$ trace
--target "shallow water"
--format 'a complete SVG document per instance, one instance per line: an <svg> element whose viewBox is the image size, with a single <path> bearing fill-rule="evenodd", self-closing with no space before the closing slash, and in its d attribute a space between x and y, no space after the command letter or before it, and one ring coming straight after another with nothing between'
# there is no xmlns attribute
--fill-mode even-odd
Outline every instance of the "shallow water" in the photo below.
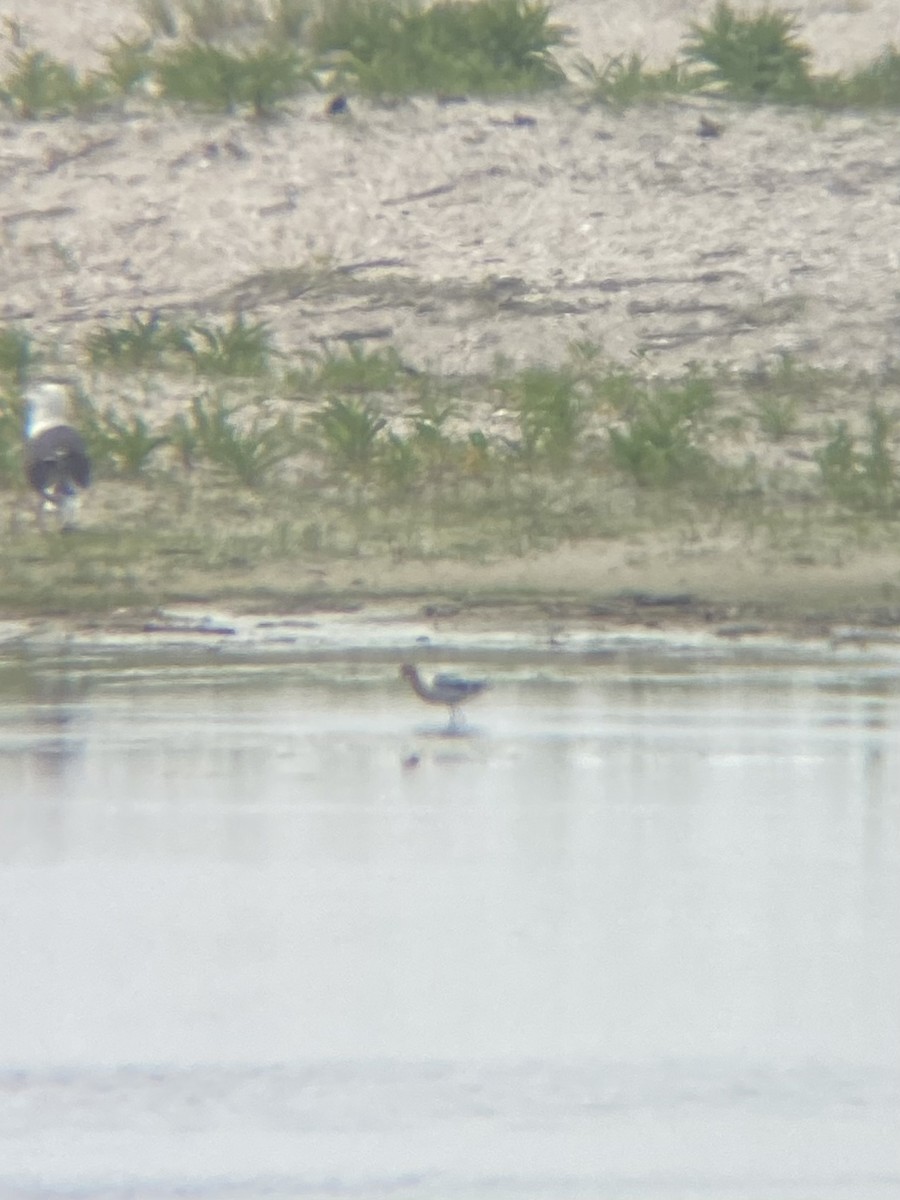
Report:
<svg viewBox="0 0 900 1200"><path fill-rule="evenodd" d="M647 653L589 661L480 656L494 688L472 705L464 734L447 737L441 712L419 705L386 661L220 662L199 654L180 664L106 655L12 657L0 663L0 963L0 1196L601 1197L883 1199L900 1195L900 672L894 664L709 662Z"/></svg>

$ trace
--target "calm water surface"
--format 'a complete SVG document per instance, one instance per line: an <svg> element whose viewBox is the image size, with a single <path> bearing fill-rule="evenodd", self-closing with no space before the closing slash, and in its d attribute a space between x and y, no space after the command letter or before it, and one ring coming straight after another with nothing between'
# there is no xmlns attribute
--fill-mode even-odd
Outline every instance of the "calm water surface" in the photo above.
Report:
<svg viewBox="0 0 900 1200"><path fill-rule="evenodd" d="M900 670L889 665L751 664L611 656L599 662L480 662L495 686L470 708L466 736L444 736L441 713L418 704L388 662L155 664L106 658L10 658L0 666L0 1197L384 1197L897 1200L900 1188Z"/></svg>

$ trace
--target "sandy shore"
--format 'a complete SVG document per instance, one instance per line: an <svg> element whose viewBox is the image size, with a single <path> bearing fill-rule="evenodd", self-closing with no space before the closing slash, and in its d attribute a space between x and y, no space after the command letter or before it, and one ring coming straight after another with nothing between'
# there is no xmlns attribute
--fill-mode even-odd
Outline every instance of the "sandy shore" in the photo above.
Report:
<svg viewBox="0 0 900 1200"><path fill-rule="evenodd" d="M559 0L551 5L553 21L571 30L570 41L579 52L595 60L636 50L653 62L666 63L677 53L686 28L693 21L704 21L715 6L715 0L622 0L616 3L602 3L597 0ZM123 0L4 0L2 15L18 21L29 39L65 59L84 66L97 66L101 61L99 52L115 35L128 36L143 28L136 5ZM802 37L813 50L818 70L825 71L843 70L874 57L890 42L900 45L900 11L892 0L797 0L789 5L775 5L796 14L802 26ZM753 11L763 5L746 4L735 7Z"/></svg>
<svg viewBox="0 0 900 1200"><path fill-rule="evenodd" d="M558 360L573 339L589 340L620 362L639 350L659 370L677 370L693 358L746 364L787 352L820 364L876 369L894 359L900 304L897 287L898 117L740 108L699 100L617 114L554 99L441 106L425 98L390 110L355 101L349 120L329 121L316 97L298 100L271 124L170 111L135 102L124 116L0 124L0 168L8 183L0 201L2 318L32 329L72 362L88 324L155 308L217 314L238 308L271 321L285 352L297 352L341 336L393 342L410 362L447 371L488 369L498 353L517 361ZM665 57L674 53L688 22L710 6L646 1L617 5L561 4L557 18L572 28L573 47L593 57L631 47ZM51 2L6 6L35 45L84 64L117 33L134 32L137 17L129 4ZM900 12L890 3L835 8L811 2L800 6L805 35L827 67L846 66L900 37ZM727 128L719 139L697 138L698 116L710 110Z"/></svg>
<svg viewBox="0 0 900 1200"><path fill-rule="evenodd" d="M271 122L176 112L135 100L124 113L84 120L0 121L0 319L31 332L60 367L82 373L82 338L93 324L154 310L221 319L236 309L272 323L280 350L293 355L339 339L395 346L409 363L443 372L489 371L500 354L517 363L560 360L575 339L599 345L610 359L628 364L638 353L648 370L678 373L692 360L749 366L787 353L814 365L878 371L896 362L899 309L900 115L817 114L697 100L616 114L561 98L441 106L425 98L392 109L354 101L348 119L328 119L318 96L291 103ZM662 542L655 546L592 547L481 569L479 585L461 564L446 564L459 592L541 591L586 597L629 590L689 592L741 612L754 600L778 611L777 595L828 596L851 612L890 607L899 577L894 554L848 555L816 583L792 562L773 568L736 547L705 545L699 553ZM573 29L571 48L594 58L634 48L661 62L675 53L689 20L702 18L711 5L662 0L606 5L573 1L554 8L556 18ZM139 28L135 7L106 0L12 0L2 11L20 24L27 42L84 66L98 64L98 48ZM900 39L900 9L892 2L829 4L810 1L796 6L820 71L849 67ZM432 565L388 564L364 572L369 590L413 590L441 577ZM123 381L120 394L146 407L181 404L178 388L154 399ZM717 140L696 136L700 113L712 113L726 128ZM352 571L336 564L328 573L335 587L352 587Z"/></svg>

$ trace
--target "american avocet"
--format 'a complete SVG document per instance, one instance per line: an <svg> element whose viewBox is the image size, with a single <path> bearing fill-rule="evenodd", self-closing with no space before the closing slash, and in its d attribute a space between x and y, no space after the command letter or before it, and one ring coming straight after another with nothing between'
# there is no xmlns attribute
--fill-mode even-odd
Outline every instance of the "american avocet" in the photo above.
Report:
<svg viewBox="0 0 900 1200"><path fill-rule="evenodd" d="M404 664L399 672L410 684L417 695L427 703L447 706L450 711L450 727L456 727L460 721L459 705L483 692L489 685L487 681L482 679L476 680L467 679L451 674L437 674L429 686L422 679L416 666L411 664Z"/></svg>

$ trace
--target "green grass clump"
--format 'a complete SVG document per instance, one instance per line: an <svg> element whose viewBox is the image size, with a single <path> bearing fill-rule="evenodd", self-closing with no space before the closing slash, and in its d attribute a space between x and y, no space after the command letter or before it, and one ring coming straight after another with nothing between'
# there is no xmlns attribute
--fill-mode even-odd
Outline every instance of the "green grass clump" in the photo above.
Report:
<svg viewBox="0 0 900 1200"><path fill-rule="evenodd" d="M396 95L441 92L474 92L485 94L529 92L562 84L565 76L550 51L563 42L564 29L550 23L550 6L523 0L441 0L425 8L414 0L332 0L308 29L312 46L319 55L342 55L342 67L365 93Z"/></svg>
<svg viewBox="0 0 900 1200"><path fill-rule="evenodd" d="M271 330L265 322L246 321L242 314L236 314L226 328L195 324L192 330L194 340L193 361L198 374L209 376L247 378L259 377L268 373L274 351Z"/></svg>
<svg viewBox="0 0 900 1200"><path fill-rule="evenodd" d="M35 362L36 357L32 340L28 334L16 327L0 327L0 374L12 380L20 391L26 386L28 374Z"/></svg>
<svg viewBox="0 0 900 1200"><path fill-rule="evenodd" d="M576 65L589 98L619 109L638 103L649 102L696 91L701 82L683 64L675 62L660 70L647 69L643 56L633 53L627 56L617 56L609 59L602 69L583 57Z"/></svg>
<svg viewBox="0 0 900 1200"><path fill-rule="evenodd" d="M866 108L900 108L900 53L894 46L889 46L875 60L847 75L842 74L816 80L817 100L825 106Z"/></svg>
<svg viewBox="0 0 900 1200"><path fill-rule="evenodd" d="M769 393L764 393L756 399L756 416L759 427L764 436L774 442L780 442L796 431L799 412L797 401L792 397Z"/></svg>
<svg viewBox="0 0 900 1200"><path fill-rule="evenodd" d="M741 379L745 389L754 394L765 394L781 398L791 398L797 401L809 402L819 396L832 382L832 374L824 369L800 362L791 354L781 353L774 364L761 362L753 369L742 373Z"/></svg>
<svg viewBox="0 0 900 1200"><path fill-rule="evenodd" d="M644 388L638 385L633 391L625 407L622 426L609 429L609 442L613 463L633 478L642 487L666 487L705 480L709 475L712 459L706 446L711 414L717 401L711 380L695 371L679 384L669 384Z"/></svg>
<svg viewBox="0 0 900 1200"><path fill-rule="evenodd" d="M577 375L567 366L560 368L534 367L523 370L503 387L509 403L517 409L524 456L530 460L545 458L560 467L572 458L584 431L586 411L585 400Z"/></svg>
<svg viewBox="0 0 900 1200"><path fill-rule="evenodd" d="M0 394L0 486L7 487L22 480L23 468L21 451L24 417L24 405L20 397Z"/></svg>
<svg viewBox="0 0 900 1200"><path fill-rule="evenodd" d="M386 490L386 498L393 499L410 496L419 483L421 466L420 459L412 442L391 430L381 446L379 458L380 476Z"/></svg>
<svg viewBox="0 0 900 1200"><path fill-rule="evenodd" d="M145 317L133 313L127 326L103 326L90 332L84 343L90 364L95 368L122 371L133 371L145 369L169 369L193 355L189 329L164 321L157 312Z"/></svg>
<svg viewBox="0 0 900 1200"><path fill-rule="evenodd" d="M193 368L198 374L215 377L252 378L268 374L275 353L270 329L265 322L246 321L242 314L235 315L227 326L218 326L203 324L184 325L164 320L157 312L145 317L135 313L125 326L102 326L90 332L85 339L85 347L90 365L99 370L135 372L145 370L166 371Z"/></svg>
<svg viewBox="0 0 900 1200"><path fill-rule="evenodd" d="M109 405L101 411L83 390L76 397L76 423L83 437L92 462L94 474L101 477L135 479L144 475L154 455L169 440L163 432L153 430L142 416L123 412Z"/></svg>
<svg viewBox="0 0 900 1200"><path fill-rule="evenodd" d="M0 83L0 99L20 117L29 120L75 113L80 114L97 109L108 103L114 90L110 80L105 76L94 73L79 74L75 68L54 58L43 51L28 51L12 58L12 70Z"/></svg>
<svg viewBox="0 0 900 1200"><path fill-rule="evenodd" d="M387 420L376 404L368 400L347 400L332 398L322 409L312 415L311 422L327 459L334 470L363 480L371 474L380 446L381 435L387 425Z"/></svg>
<svg viewBox="0 0 900 1200"><path fill-rule="evenodd" d="M153 432L143 417L135 415L125 418L121 417L112 410L107 410L104 416L107 432L107 454L113 461L117 474L125 478L133 479L142 475L148 467L153 456L168 440L166 435Z"/></svg>
<svg viewBox="0 0 900 1200"><path fill-rule="evenodd" d="M895 420L876 404L872 404L867 413L867 433L862 445L850 432L846 422L841 421L832 428L828 441L815 455L826 494L840 505L853 510L887 516L896 513L900 494L900 483L890 444Z"/></svg>
<svg viewBox="0 0 900 1200"><path fill-rule="evenodd" d="M106 62L106 74L114 91L126 95L131 93L152 76L154 70L153 49L152 40L147 38L125 39L116 35L114 44L103 51Z"/></svg>
<svg viewBox="0 0 900 1200"><path fill-rule="evenodd" d="M174 47L160 57L154 68L162 98L230 113L248 107L255 116L260 118L271 114L280 102L315 86L315 77L311 67L298 50L288 44L274 45L263 44L240 50L231 50L202 41L196 41Z"/></svg>
<svg viewBox="0 0 900 1200"><path fill-rule="evenodd" d="M298 396L305 396L319 392L372 393L391 391L412 374L394 347L378 348L370 351L358 343L350 343L345 350L326 349L306 356L308 364L303 368L292 368L286 374L286 386L289 393Z"/></svg>
<svg viewBox="0 0 900 1200"><path fill-rule="evenodd" d="M813 97L813 84L809 71L810 49L796 37L800 24L795 15L786 11L765 7L752 16L740 16L725 0L719 0L707 24L692 22L685 41L685 58L699 67L698 75L702 83L714 85L738 100L773 100L793 103L810 101Z"/></svg>
<svg viewBox="0 0 900 1200"><path fill-rule="evenodd" d="M272 470L297 453L300 443L295 424L285 415L273 419L260 412L248 414L244 405L229 406L220 397L208 402L202 398L194 398L189 417L181 415L170 424L167 437L177 448L185 465L192 465L201 457L229 479L234 479L247 488L258 489L268 483Z"/></svg>

